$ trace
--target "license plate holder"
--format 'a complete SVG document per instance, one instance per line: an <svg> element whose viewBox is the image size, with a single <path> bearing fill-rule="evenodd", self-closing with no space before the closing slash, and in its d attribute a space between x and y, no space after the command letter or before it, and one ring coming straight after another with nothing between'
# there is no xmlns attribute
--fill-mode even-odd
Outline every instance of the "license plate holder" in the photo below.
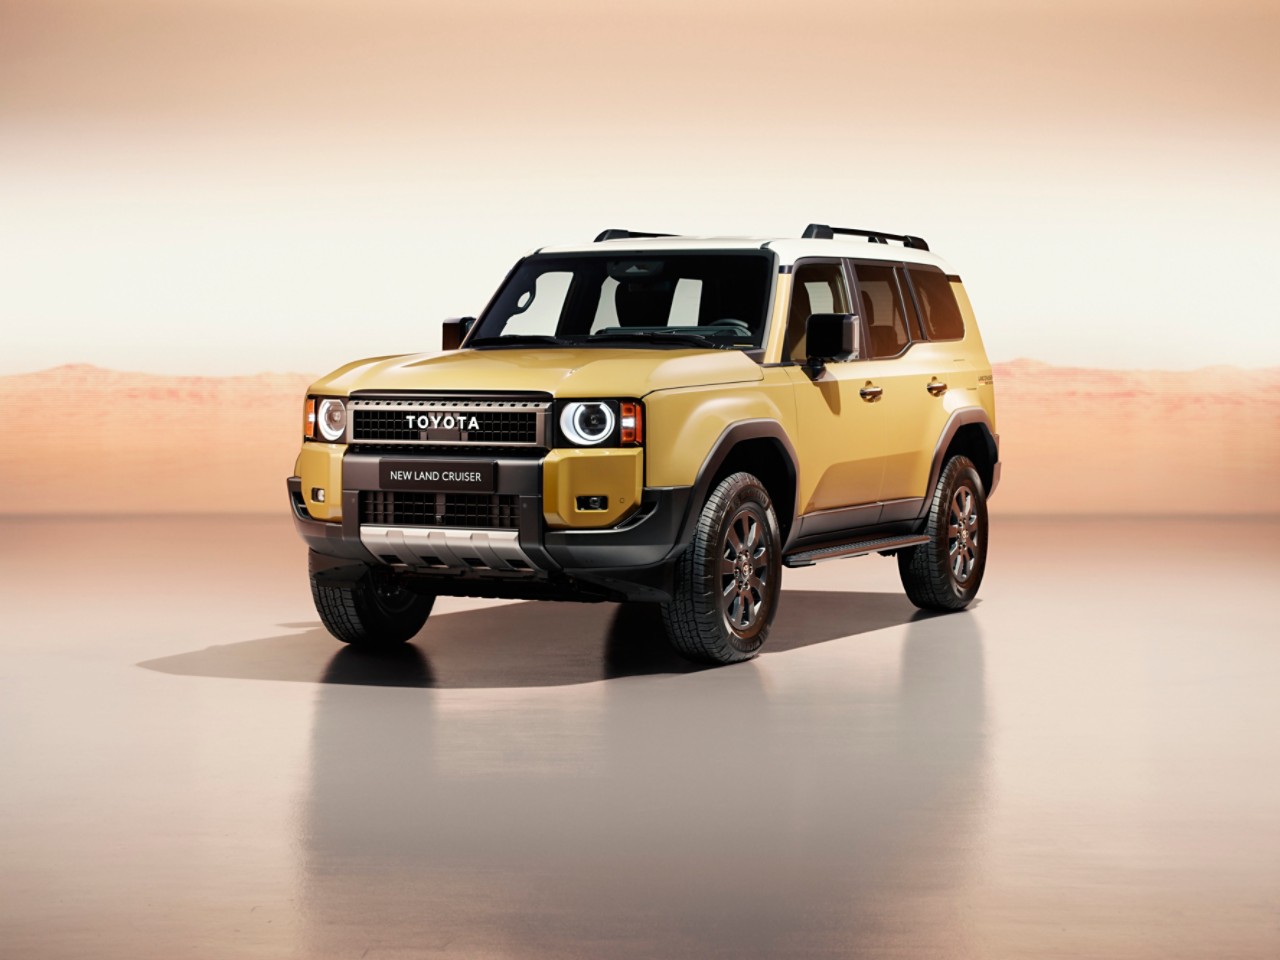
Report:
<svg viewBox="0 0 1280 960"><path fill-rule="evenodd" d="M495 493L497 484L496 461L420 459L380 459L379 464L379 483L382 490L405 490L444 493Z"/></svg>

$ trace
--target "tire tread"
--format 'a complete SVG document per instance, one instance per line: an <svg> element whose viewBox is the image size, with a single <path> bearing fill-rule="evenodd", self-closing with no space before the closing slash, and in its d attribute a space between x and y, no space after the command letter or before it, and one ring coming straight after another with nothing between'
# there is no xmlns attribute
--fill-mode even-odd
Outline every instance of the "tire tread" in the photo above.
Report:
<svg viewBox="0 0 1280 960"><path fill-rule="evenodd" d="M752 659L767 638L772 623L765 623L753 650L745 651L732 644L722 623L714 576L710 577L704 572L719 549L719 525L722 517L745 487L753 486L765 493L766 510L772 516L772 507L763 486L757 478L747 472L738 472L728 476L717 485L703 507L692 542L677 560L674 574L676 585L673 600L660 604L661 616L670 642L677 652L691 661L713 664L727 664ZM780 550L780 543L774 543L773 550ZM776 595L770 616L776 609Z"/></svg>
<svg viewBox="0 0 1280 960"><path fill-rule="evenodd" d="M975 481L978 476L973 463L967 457L955 456L948 460L934 489L924 533L929 539L928 543L900 551L897 556L901 582L910 601L922 610L957 611L969 605L981 581L981 576L967 596L958 596L948 573L948 558L944 555L946 539L940 530L948 521L950 494L960 473L971 472ZM979 479L974 496L983 497L983 490ZM984 537L982 562L985 568L985 555L988 545Z"/></svg>
<svg viewBox="0 0 1280 960"><path fill-rule="evenodd" d="M434 597L423 596L411 609L392 614L380 608L373 593L370 580L366 578L349 587L341 587L320 583L312 573L310 583L314 605L326 630L337 639L348 644L372 648L397 646L410 640L422 629L434 603Z"/></svg>

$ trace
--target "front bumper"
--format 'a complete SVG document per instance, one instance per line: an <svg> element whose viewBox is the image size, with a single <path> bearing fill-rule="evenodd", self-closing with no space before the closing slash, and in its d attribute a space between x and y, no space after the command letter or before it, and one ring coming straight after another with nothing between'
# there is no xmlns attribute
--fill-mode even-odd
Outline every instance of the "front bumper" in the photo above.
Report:
<svg viewBox="0 0 1280 960"><path fill-rule="evenodd" d="M506 529L361 523L361 492L380 490L376 457L347 457L343 467L342 520L319 520L309 512L300 476L287 480L294 527L310 549L321 556L325 576L334 580L361 576L369 566L385 565L440 594L526 597L537 594L566 599L614 599L660 601L670 598L671 567L683 548L692 488L643 488L639 506L616 526L600 529L550 529L544 518L541 485L541 462L533 459L498 460L498 494L516 499L516 523Z"/></svg>

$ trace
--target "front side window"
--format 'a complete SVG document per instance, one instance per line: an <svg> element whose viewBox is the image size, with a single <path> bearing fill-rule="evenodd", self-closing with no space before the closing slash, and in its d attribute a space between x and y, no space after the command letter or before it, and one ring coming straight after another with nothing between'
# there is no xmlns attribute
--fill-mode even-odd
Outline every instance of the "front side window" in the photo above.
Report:
<svg viewBox="0 0 1280 960"><path fill-rule="evenodd" d="M887 358L897 356L906 348L910 340L902 291L898 285L894 265L858 263L855 267L861 302L861 311L867 335L868 353L869 358Z"/></svg>
<svg viewBox="0 0 1280 960"><path fill-rule="evenodd" d="M940 270L910 265L908 271L915 294L925 335L930 340L958 340L964 337L964 323L951 284Z"/></svg>
<svg viewBox="0 0 1280 960"><path fill-rule="evenodd" d="M849 313L849 298L842 265L837 261L800 262L794 269L791 299L783 351L783 359L802 363L807 359L805 336L807 320L811 314L832 313Z"/></svg>
<svg viewBox="0 0 1280 960"><path fill-rule="evenodd" d="M772 255L752 251L740 253L678 253L594 254L531 257L519 265L480 320L467 345L477 347L514 345L534 339L550 346L612 345L697 346L727 349L758 349L763 342L773 262Z"/></svg>

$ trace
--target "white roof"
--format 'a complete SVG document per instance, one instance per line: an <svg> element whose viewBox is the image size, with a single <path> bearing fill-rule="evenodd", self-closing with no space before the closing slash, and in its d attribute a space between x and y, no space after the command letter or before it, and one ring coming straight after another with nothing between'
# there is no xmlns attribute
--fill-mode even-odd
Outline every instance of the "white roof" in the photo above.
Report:
<svg viewBox="0 0 1280 960"><path fill-rule="evenodd" d="M661 251L734 250L766 249L777 254L781 265L787 266L804 257L839 257L925 264L935 266L950 274L954 272L944 260L930 252L904 246L899 242L875 243L861 237L841 236L831 239L748 237L707 237L680 236L672 237L615 239L591 243L542 247L535 252L541 254L599 253L606 250L619 252L652 253Z"/></svg>

